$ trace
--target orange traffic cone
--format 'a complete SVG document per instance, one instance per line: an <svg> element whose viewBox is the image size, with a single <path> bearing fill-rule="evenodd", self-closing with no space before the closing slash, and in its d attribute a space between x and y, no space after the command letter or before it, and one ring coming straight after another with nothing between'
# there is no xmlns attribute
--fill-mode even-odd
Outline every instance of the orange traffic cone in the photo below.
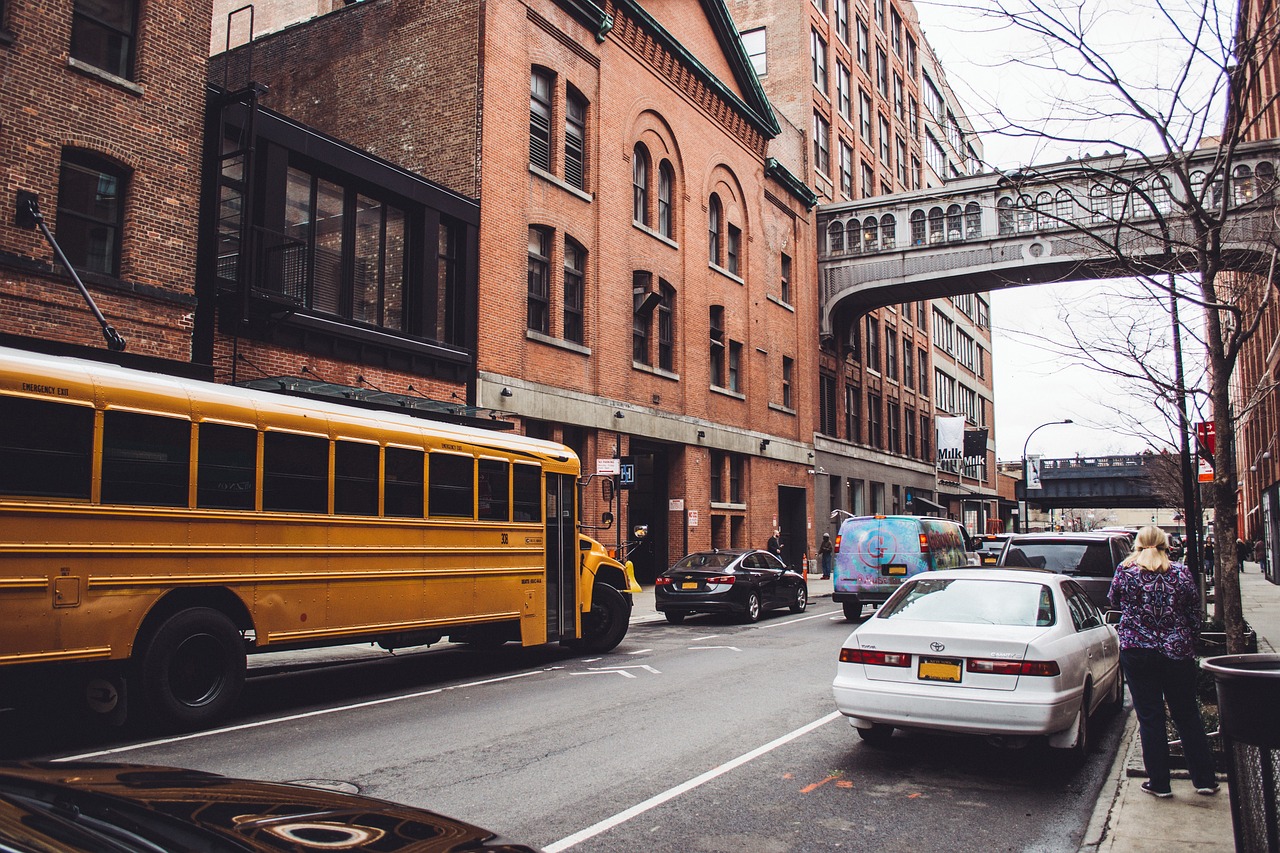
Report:
<svg viewBox="0 0 1280 853"><path fill-rule="evenodd" d="M802 558L802 575L807 581L809 566L809 560L806 552Z"/></svg>

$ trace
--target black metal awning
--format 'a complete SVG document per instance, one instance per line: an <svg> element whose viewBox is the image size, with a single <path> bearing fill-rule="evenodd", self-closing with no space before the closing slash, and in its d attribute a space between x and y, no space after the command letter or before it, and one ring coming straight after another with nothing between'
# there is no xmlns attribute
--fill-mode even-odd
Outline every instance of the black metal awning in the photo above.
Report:
<svg viewBox="0 0 1280 853"><path fill-rule="evenodd" d="M948 512L947 508L927 498L917 495L912 495L912 507L918 515L928 512L938 514L942 514ZM926 512L919 511L923 510Z"/></svg>
<svg viewBox="0 0 1280 853"><path fill-rule="evenodd" d="M429 398L346 385L293 376L275 376L242 381L235 384L242 387L325 401L336 402L360 408L396 412L412 416L499 430L511 430L515 425L509 421L497 419L500 413L459 402L440 401Z"/></svg>

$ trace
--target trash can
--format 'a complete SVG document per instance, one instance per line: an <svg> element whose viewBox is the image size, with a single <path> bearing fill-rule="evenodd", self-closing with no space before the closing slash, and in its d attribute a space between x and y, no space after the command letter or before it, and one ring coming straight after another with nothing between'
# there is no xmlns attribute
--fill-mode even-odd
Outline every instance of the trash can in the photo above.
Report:
<svg viewBox="0 0 1280 853"><path fill-rule="evenodd" d="M1280 654L1239 654L1204 659L1200 665L1214 676L1219 700L1220 731L1227 757L1229 790L1236 852L1241 853L1280 853L1280 772L1280 670Z"/></svg>

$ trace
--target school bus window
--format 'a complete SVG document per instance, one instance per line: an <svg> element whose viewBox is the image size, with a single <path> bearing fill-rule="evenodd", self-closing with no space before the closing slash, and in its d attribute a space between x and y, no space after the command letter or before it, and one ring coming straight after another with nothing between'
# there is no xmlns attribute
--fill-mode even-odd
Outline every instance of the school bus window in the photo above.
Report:
<svg viewBox="0 0 1280 853"><path fill-rule="evenodd" d="M379 447L374 444L345 441L336 441L335 448L334 512L338 514L376 516L378 497L378 465Z"/></svg>
<svg viewBox="0 0 1280 853"><path fill-rule="evenodd" d="M534 465L518 464L513 467L513 500L514 520L518 522L541 522L541 469Z"/></svg>
<svg viewBox="0 0 1280 853"><path fill-rule="evenodd" d="M119 504L157 506L187 506L188 500L191 424L188 420L122 411L105 411L103 420L101 501L105 504Z"/></svg>
<svg viewBox="0 0 1280 853"><path fill-rule="evenodd" d="M329 441L324 438L280 432L267 432L264 437L263 480L263 509L269 511L327 513Z"/></svg>
<svg viewBox="0 0 1280 853"><path fill-rule="evenodd" d="M198 508L248 510L254 510L257 433L253 428L214 423L201 423L198 428L197 503Z"/></svg>
<svg viewBox="0 0 1280 853"><path fill-rule="evenodd" d="M0 396L0 494L90 499L94 411L91 407L14 397Z"/></svg>
<svg viewBox="0 0 1280 853"><path fill-rule="evenodd" d="M429 475L428 514L433 517L472 517L474 501L474 458L446 454L434 453L429 455Z"/></svg>
<svg viewBox="0 0 1280 853"><path fill-rule="evenodd" d="M423 489L424 451L393 447L387 447L385 451L384 478L384 515L392 517L422 518L424 513Z"/></svg>
<svg viewBox="0 0 1280 853"><path fill-rule="evenodd" d="M509 463L500 460L480 459L478 465L478 519L509 521L509 492L510 484Z"/></svg>

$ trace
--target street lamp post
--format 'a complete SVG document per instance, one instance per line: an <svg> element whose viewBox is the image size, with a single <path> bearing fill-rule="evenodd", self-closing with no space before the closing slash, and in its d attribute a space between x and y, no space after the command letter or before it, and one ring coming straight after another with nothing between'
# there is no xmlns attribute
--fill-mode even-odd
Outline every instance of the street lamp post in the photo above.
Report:
<svg viewBox="0 0 1280 853"><path fill-rule="evenodd" d="M1031 437L1039 430L1047 426L1074 423L1071 418L1043 423L1034 428L1028 435L1023 448L1022 454L1023 498L1019 510L1019 532L1027 532L1027 496L1029 477L1027 451Z"/></svg>

